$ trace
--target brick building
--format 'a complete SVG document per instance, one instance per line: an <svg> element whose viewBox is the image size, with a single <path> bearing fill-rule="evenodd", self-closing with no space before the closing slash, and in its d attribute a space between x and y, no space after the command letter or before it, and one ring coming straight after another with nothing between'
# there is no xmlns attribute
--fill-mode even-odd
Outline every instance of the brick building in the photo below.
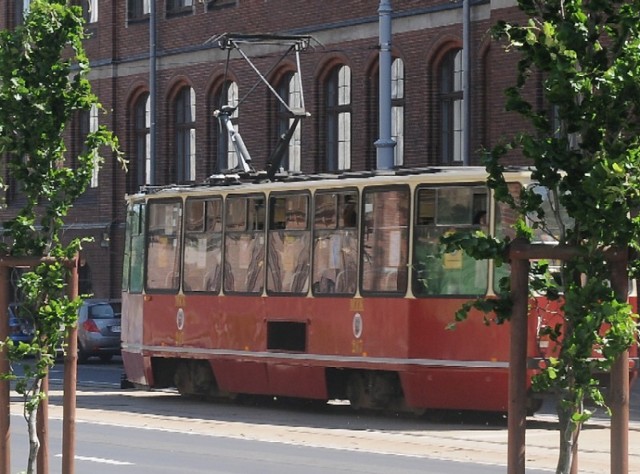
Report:
<svg viewBox="0 0 640 474"><path fill-rule="evenodd" d="M214 39L222 33L300 35L312 36L309 47L300 54L305 106L310 116L304 119L282 165L293 171L312 172L371 169L376 167L375 142L378 137L379 0L199 0L86 0L84 4L90 37L85 44L92 64L91 79L94 90L108 114L83 114L71 130L69 154L79 151L81 131L102 123L117 133L130 167L126 174L114 160L108 160L67 221L66 236L93 235L95 242L85 246L83 257L90 269L91 290L99 297L119 297L124 215L123 194L135 192L141 184L164 184L200 181L220 170L234 167L237 159L212 114L223 103L241 103L233 120L251 153L254 167L261 170L289 119L282 115L282 108L267 89L260 85L245 98L259 78L243 58L220 48ZM514 58L489 38L488 30L498 19L509 20L520 14L512 0L469 0L469 103L463 107L463 2L447 0L392 0L392 134L397 143L394 159L397 166L458 165L479 163L480 150L512 134L522 123L504 112L503 90L515 82ZM268 70L282 53L250 46L251 59L274 87L289 101L300 100L292 81L296 63L288 56L274 70ZM0 28L11 28L20 22L28 0L0 0ZM462 144L464 123L468 123L469 151L466 157ZM8 190L9 211L20 200ZM463 121L463 110L470 110L470 120ZM150 15L150 5L155 5L155 15ZM155 102L149 98L155 88Z"/></svg>

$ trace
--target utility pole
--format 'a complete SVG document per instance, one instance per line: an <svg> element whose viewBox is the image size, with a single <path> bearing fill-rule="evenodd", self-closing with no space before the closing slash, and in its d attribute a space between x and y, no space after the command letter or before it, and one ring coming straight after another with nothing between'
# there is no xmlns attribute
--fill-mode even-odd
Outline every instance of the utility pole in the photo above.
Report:
<svg viewBox="0 0 640 474"><path fill-rule="evenodd" d="M380 0L378 12L379 14L379 85L379 138L374 144L377 151L377 170L388 170L393 168L394 162L394 152L395 142L391 137L391 42L392 32L391 17L392 11L391 0Z"/></svg>
<svg viewBox="0 0 640 474"><path fill-rule="evenodd" d="M150 161L149 174L146 178L144 184L155 184L156 178L156 155L157 133L156 121L157 117L156 90L157 75L156 74L157 44L156 9L156 4L155 0L150 0L149 25L149 87L150 123L149 134L150 132L149 149ZM146 171L146 162L144 165Z"/></svg>
<svg viewBox="0 0 640 474"><path fill-rule="evenodd" d="M470 148L471 126L471 99L470 95L471 73L471 66L470 53L471 37L470 4L470 0L463 0L463 48L462 52L463 72L463 134L462 141L463 165L467 167L470 163Z"/></svg>

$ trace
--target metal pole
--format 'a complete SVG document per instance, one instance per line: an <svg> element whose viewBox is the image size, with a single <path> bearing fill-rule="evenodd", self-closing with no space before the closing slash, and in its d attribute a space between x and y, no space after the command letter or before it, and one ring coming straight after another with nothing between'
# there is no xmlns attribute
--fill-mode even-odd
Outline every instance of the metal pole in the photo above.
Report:
<svg viewBox="0 0 640 474"><path fill-rule="evenodd" d="M527 329L528 307L528 284L529 260L511 259L511 291L513 302L513 309L510 322L509 396L508 419L508 474L525 474L526 412L527 360Z"/></svg>
<svg viewBox="0 0 640 474"><path fill-rule="evenodd" d="M37 474L47 474L49 471L49 445L48 428L49 412L48 408L49 382L48 369L47 373L41 382L41 391L44 395L44 396L39 405L36 417L36 427L37 435L40 445L38 451L36 462Z"/></svg>
<svg viewBox="0 0 640 474"><path fill-rule="evenodd" d="M10 474L10 388L10 384L9 380L0 380L0 474ZM8 269L5 265L0 265L0 315L4 315L0 318L0 340L5 340L9 336L8 317ZM5 346L0 353L0 373L9 373L9 363Z"/></svg>
<svg viewBox="0 0 640 474"><path fill-rule="evenodd" d="M383 170L392 169L394 164L394 150L395 142L391 137L391 47L392 29L391 20L392 8L390 0L381 0L378 8L379 18L379 39L380 43L379 62L379 138L374 144L377 150L377 169Z"/></svg>
<svg viewBox="0 0 640 474"><path fill-rule="evenodd" d="M463 165L467 167L470 163L471 110L471 99L470 95L471 75L471 63L470 59L471 35L470 28L471 24L470 17L470 0L463 0L463 48L462 52L463 72L463 120L462 141Z"/></svg>
<svg viewBox="0 0 640 474"><path fill-rule="evenodd" d="M65 474L74 474L74 468L76 429L75 431L76 419L76 396L77 374L77 322L72 327L68 329L67 349L64 361L64 381L63 404L63 433L62 472ZM77 255L73 262L67 282L67 292L69 299L75 299L78 295L78 260Z"/></svg>
<svg viewBox="0 0 640 474"><path fill-rule="evenodd" d="M611 459L611 473L627 474L629 470L628 460L629 456L628 446L629 420L629 353L627 351L618 357L611 369L611 388L609 404L612 412L610 445ZM622 302L626 302L628 298L628 280L627 263L626 259L622 261L617 261L611 265L611 283L617 299Z"/></svg>
<svg viewBox="0 0 640 474"><path fill-rule="evenodd" d="M156 125L157 115L156 89L157 77L156 71L157 67L156 63L157 55L156 16L156 4L155 0L150 0L149 33L149 74L150 126L149 130L150 136L149 150L150 158L150 169L149 176L147 176L145 184L155 184L156 180L156 156L157 134L157 129Z"/></svg>

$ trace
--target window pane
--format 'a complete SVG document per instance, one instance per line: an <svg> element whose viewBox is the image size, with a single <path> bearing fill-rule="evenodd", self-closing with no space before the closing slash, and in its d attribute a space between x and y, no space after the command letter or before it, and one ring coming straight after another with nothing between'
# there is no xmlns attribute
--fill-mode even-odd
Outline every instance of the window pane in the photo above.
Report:
<svg viewBox="0 0 640 474"><path fill-rule="evenodd" d="M403 164L404 144L404 139L403 135L404 131L404 107L400 106L394 106L392 109L391 131L392 137L396 143L394 150L394 161L395 165L399 166Z"/></svg>
<svg viewBox="0 0 640 474"><path fill-rule="evenodd" d="M233 112L230 118L232 121L235 130L237 133L239 129L237 123L239 115L237 106L238 104L238 85L234 82L229 82L227 90L227 104L234 108ZM230 169L236 168L239 164L239 160L236 149L230 141L227 141L228 145L227 156L227 168Z"/></svg>
<svg viewBox="0 0 640 474"><path fill-rule="evenodd" d="M351 114L347 112L343 112L338 115L338 169L350 169L351 165L351 157L350 153L351 149Z"/></svg>
<svg viewBox="0 0 640 474"><path fill-rule="evenodd" d="M357 222L358 203L356 191L336 193L320 193L315 196L314 227L313 278L313 294L328 294L332 293L349 294L355 294L357 283L357 265L358 245Z"/></svg>
<svg viewBox="0 0 640 474"><path fill-rule="evenodd" d="M464 75L462 59L462 50L458 50L455 55L453 63L453 89L457 91L463 90L463 83Z"/></svg>
<svg viewBox="0 0 640 474"><path fill-rule="evenodd" d="M457 100L453 102L453 161L458 162L463 161L463 151L462 147L463 133L463 127L464 115L463 100Z"/></svg>
<svg viewBox="0 0 640 474"><path fill-rule="evenodd" d="M185 227L184 278L183 287L185 291L211 291L218 292L221 286L222 278L222 234L221 230L222 210L222 198L206 199L189 199L186 204Z"/></svg>
<svg viewBox="0 0 640 474"><path fill-rule="evenodd" d="M440 78L440 91L439 102L441 117L440 123L441 133L441 163L448 164L454 162L458 163L463 161L463 150L462 146L464 118L463 94L462 50L456 50L448 53L441 65Z"/></svg>
<svg viewBox="0 0 640 474"><path fill-rule="evenodd" d="M486 293L488 274L488 260L477 261L463 252L445 253L440 243L440 239L443 235L460 230L478 229L488 233L487 216L488 193L486 187L476 186L467 187L447 187L419 189L416 196L416 212L414 233L413 272L412 286L414 294L418 296L437 295L477 295Z"/></svg>
<svg viewBox="0 0 640 474"><path fill-rule="evenodd" d="M180 92L176 98L175 105L175 117L176 139L175 138L177 169L177 179L179 182L190 181L194 181L196 177L196 143L195 116L196 112L195 107L195 91L190 87L185 87Z"/></svg>
<svg viewBox="0 0 640 474"><path fill-rule="evenodd" d="M391 74L392 88L392 99L400 99L404 98L404 65L402 59L397 58L393 61L392 66Z"/></svg>
<svg viewBox="0 0 640 474"><path fill-rule="evenodd" d="M239 197L227 197L226 206L225 264L223 280L225 292L261 293L264 286L264 274L265 246L264 227L265 211L264 200L263 196Z"/></svg>
<svg viewBox="0 0 640 474"><path fill-rule="evenodd" d="M350 104L351 92L351 77L350 68L347 66L342 66L339 71L338 76L338 105L345 105Z"/></svg>
<svg viewBox="0 0 640 474"><path fill-rule="evenodd" d="M366 190L363 198L364 202L364 233L361 265L362 269L362 287L364 291L402 293L406 292L408 253L408 233L409 191L407 187L389 189L370 189Z"/></svg>
<svg viewBox="0 0 640 474"><path fill-rule="evenodd" d="M269 231L269 247L267 281L267 289L271 292L294 293L304 293L308 291L309 269L310 235L308 223L308 211L309 195L287 195L270 198L270 207L271 215Z"/></svg>
<svg viewBox="0 0 640 474"><path fill-rule="evenodd" d="M301 145L301 123L299 123L289 143L288 157L288 167L289 171L300 171ZM299 75L297 72L292 75L288 82L288 105L292 110L296 110L302 108L302 93L299 81ZM289 127L293 123L294 119L289 119Z"/></svg>
<svg viewBox="0 0 640 474"><path fill-rule="evenodd" d="M94 103L91 107L90 114L89 131L92 133L98 132L99 127L98 107ZM93 156L93 166L92 177L90 185L93 188L97 187L99 183L98 179L99 177L99 170L100 166L98 153L96 151Z"/></svg>

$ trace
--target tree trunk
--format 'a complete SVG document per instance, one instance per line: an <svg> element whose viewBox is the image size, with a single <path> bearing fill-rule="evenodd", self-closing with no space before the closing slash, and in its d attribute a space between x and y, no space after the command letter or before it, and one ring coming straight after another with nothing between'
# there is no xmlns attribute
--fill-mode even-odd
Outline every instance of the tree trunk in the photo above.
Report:
<svg viewBox="0 0 640 474"><path fill-rule="evenodd" d="M37 461L38 452L40 447L40 442L37 431L37 415L39 407L39 403L34 406L26 402L25 407L25 416L28 428L29 444L29 456L28 461L27 474L32 474L35 472L35 468ZM35 379L33 386L33 397L38 398L41 388L41 379Z"/></svg>
<svg viewBox="0 0 640 474"><path fill-rule="evenodd" d="M572 468L575 462L577 467L577 455L576 457L578 439L581 427L581 424L577 424L572 421L572 416L580 410L572 403L567 403L561 399L557 403L557 411L559 419L560 448L556 474L571 474L578 471Z"/></svg>

